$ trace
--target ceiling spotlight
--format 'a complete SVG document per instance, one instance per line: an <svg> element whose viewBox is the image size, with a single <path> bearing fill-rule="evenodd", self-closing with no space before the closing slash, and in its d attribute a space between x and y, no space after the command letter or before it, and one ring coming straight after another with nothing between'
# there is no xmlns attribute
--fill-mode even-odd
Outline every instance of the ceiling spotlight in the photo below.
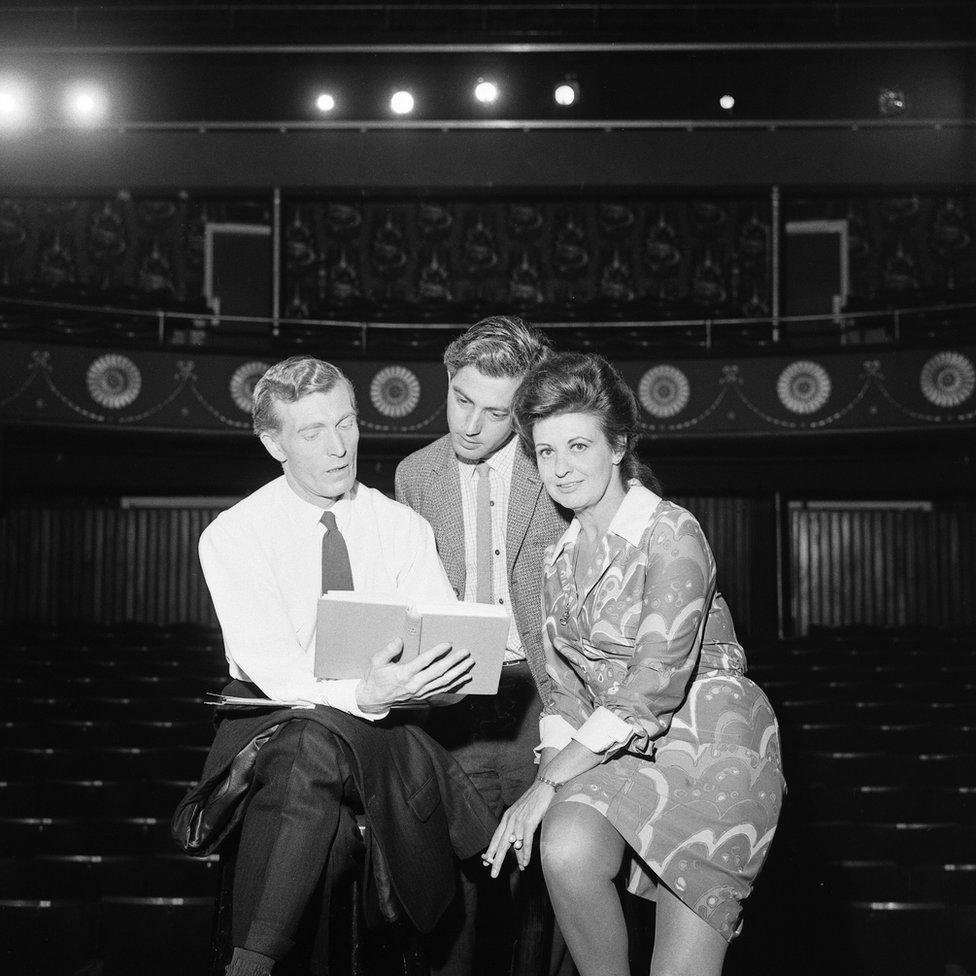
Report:
<svg viewBox="0 0 976 976"><path fill-rule="evenodd" d="M317 97L315 103L317 110L323 113L331 112L335 107L336 101L333 95L327 92L322 92Z"/></svg>
<svg viewBox="0 0 976 976"><path fill-rule="evenodd" d="M720 108L726 111L731 111L735 105L735 99L733 95L726 93L721 96L719 100Z"/></svg>
<svg viewBox="0 0 976 976"><path fill-rule="evenodd" d="M65 104L69 116L74 123L80 125L95 125L104 118L107 112L107 100L105 94L100 89L90 86L78 86L69 92Z"/></svg>
<svg viewBox="0 0 976 976"><path fill-rule="evenodd" d="M18 128L26 123L29 109L29 100L26 86L13 79L2 79L0 83L0 127L7 129Z"/></svg>
<svg viewBox="0 0 976 976"><path fill-rule="evenodd" d="M878 98L878 106L880 114L887 117L896 116L903 114L907 107L907 102L905 94L903 90L894 88L880 88Z"/></svg>
<svg viewBox="0 0 976 976"><path fill-rule="evenodd" d="M480 79L475 88L474 93L476 100L483 104L492 104L498 99L499 93L499 89L493 82Z"/></svg>
<svg viewBox="0 0 976 976"><path fill-rule="evenodd" d="M554 99L557 104L564 107L573 105L578 100L580 92L578 84L574 81L567 81L558 85L554 91Z"/></svg>
<svg viewBox="0 0 976 976"><path fill-rule="evenodd" d="M413 111L415 103L412 95L409 91L401 90L394 93L390 100L390 108L395 114L404 115Z"/></svg>

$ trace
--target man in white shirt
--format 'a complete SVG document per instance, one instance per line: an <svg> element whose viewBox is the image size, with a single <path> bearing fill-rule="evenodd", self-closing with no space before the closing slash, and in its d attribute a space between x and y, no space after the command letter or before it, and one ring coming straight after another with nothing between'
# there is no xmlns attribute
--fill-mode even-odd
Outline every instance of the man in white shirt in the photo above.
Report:
<svg viewBox="0 0 976 976"><path fill-rule="evenodd" d="M511 400L524 375L549 354L548 340L517 317L495 316L481 321L448 346L444 356L449 381L447 408L449 434L406 458L396 469L396 497L422 515L433 526L438 552L458 597L510 607L513 619L498 695L491 698L472 696L442 715L432 715L427 730L453 754L497 814L520 796L536 775L534 748L539 740L539 717L549 686L542 644L541 588L544 553L565 531L569 514L557 508L543 489L533 461L524 454L512 429ZM514 976L536 976L543 971L549 947L543 937L540 906L546 903L540 877L533 877L521 893L518 911L502 910L503 919L517 940ZM474 965L476 909L499 890L488 890L483 878L462 878L463 908L456 906L455 932L444 934L450 945L443 960L434 958L433 972L446 976L470 976ZM478 910L477 929L492 931L494 947L503 942L495 921L486 922L484 910Z"/></svg>
<svg viewBox="0 0 976 976"><path fill-rule="evenodd" d="M395 663L402 645L398 640L376 650L363 679L321 680L312 676L317 600L324 589L360 589L394 593L410 601L456 599L438 558L430 528L418 514L356 481L358 426L353 388L336 366L306 357L294 357L270 368L254 389L254 430L269 453L281 463L284 474L217 517L200 538L200 558L223 634L230 675L265 698L327 705L371 722L386 716L392 707L422 703L462 685L473 662L467 652L440 645L406 664ZM233 953L227 976L263 976L291 949L298 923L321 878L325 859L351 859L351 852L328 848L328 838L315 838L320 810L330 797L344 804L350 787L346 758L334 755L334 743L312 721L289 722L259 753L244 819L235 872ZM227 718L224 725L246 719Z"/></svg>

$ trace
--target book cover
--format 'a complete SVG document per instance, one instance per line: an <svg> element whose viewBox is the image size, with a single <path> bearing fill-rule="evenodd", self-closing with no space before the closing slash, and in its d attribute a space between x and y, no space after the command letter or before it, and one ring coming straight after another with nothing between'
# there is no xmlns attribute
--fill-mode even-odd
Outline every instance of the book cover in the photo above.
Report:
<svg viewBox="0 0 976 976"><path fill-rule="evenodd" d="M420 650L424 651L442 642L450 643L456 648L467 648L476 662L470 673L471 679L461 690L463 694L475 694L494 695L497 691L510 625L510 615L500 607L475 603L458 603L453 605L429 606L420 605L416 608L421 620Z"/></svg>
<svg viewBox="0 0 976 976"><path fill-rule="evenodd" d="M405 642L400 661L404 663L441 642L468 649L475 661L470 680L461 690L462 694L496 694L510 626L510 616L503 608L479 603L464 603L411 606L394 598L366 596L349 592L323 594L318 605L314 675L320 678L359 678L363 676L372 656L398 636Z"/></svg>
<svg viewBox="0 0 976 976"><path fill-rule="evenodd" d="M399 659L404 662L417 655L419 633L412 640L408 623L409 605L392 598L354 596L351 592L325 593L320 599L318 607L314 673L317 678L362 678L372 657L396 637L404 637L404 652Z"/></svg>

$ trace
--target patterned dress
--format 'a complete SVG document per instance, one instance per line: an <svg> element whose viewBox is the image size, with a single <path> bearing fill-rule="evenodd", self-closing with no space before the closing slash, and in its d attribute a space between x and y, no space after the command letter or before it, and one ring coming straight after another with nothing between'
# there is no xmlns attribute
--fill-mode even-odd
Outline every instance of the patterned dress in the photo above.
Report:
<svg viewBox="0 0 976 976"><path fill-rule="evenodd" d="M544 580L545 644L553 690L541 720L542 745L560 747L573 737L605 757L600 765L567 781L554 801L586 803L606 816L632 849L628 889L652 900L659 880L728 940L738 933L741 902L750 892L774 834L785 790L776 718L764 693L746 676L745 655L736 638L728 606L716 589L715 562L698 522L689 512L634 483L616 514L591 566L578 568L583 583L578 589L574 569L579 523L574 520L547 561Z"/></svg>

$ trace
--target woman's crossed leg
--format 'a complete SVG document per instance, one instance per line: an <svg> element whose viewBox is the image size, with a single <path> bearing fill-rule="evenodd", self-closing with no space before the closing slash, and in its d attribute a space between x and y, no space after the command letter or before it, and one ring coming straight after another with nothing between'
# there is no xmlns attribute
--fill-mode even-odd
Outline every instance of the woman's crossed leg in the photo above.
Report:
<svg viewBox="0 0 976 976"><path fill-rule="evenodd" d="M555 804L547 813L542 825L541 862L556 916L581 976L629 976L627 929L619 896L613 883L621 865L626 846L622 837L604 816L586 804L569 801ZM720 976L727 945L723 937L666 887L658 885L654 948L649 976Z"/></svg>

